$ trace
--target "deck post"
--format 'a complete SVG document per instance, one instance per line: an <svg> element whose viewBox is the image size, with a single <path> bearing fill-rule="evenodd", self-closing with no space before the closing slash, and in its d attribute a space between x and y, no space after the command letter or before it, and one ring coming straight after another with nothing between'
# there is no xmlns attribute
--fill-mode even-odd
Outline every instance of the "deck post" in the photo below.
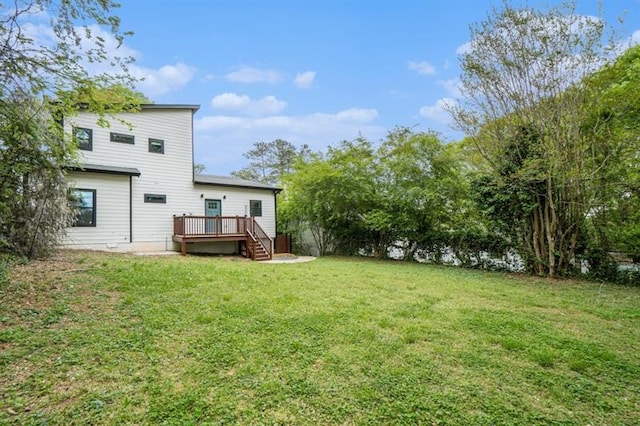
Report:
<svg viewBox="0 0 640 426"><path fill-rule="evenodd" d="M186 246L186 242L184 236L181 241L181 254L182 256L186 256L186 251L187 253Z"/></svg>

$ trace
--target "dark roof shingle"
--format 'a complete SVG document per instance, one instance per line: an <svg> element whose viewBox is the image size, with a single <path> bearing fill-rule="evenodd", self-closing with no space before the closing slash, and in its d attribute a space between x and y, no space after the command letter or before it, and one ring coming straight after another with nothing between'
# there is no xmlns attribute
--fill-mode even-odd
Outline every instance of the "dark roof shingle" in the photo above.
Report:
<svg viewBox="0 0 640 426"><path fill-rule="evenodd" d="M202 175L194 175L194 183L199 184L223 186L239 187L270 190L279 192L281 189L272 185L260 182L251 181L230 176Z"/></svg>

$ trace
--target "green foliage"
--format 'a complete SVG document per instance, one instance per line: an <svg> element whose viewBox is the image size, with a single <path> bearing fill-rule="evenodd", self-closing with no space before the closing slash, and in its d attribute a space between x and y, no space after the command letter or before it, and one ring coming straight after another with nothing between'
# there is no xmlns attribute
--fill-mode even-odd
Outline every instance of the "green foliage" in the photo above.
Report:
<svg viewBox="0 0 640 426"><path fill-rule="evenodd" d="M587 79L587 87L599 96L594 108L586 118L584 126L588 129L596 127L600 130L594 134L598 155L604 167L598 177L597 207L590 219L590 244L604 249L625 252L632 256L636 261L640 260L640 137L640 45L629 49L613 62L607 65Z"/></svg>
<svg viewBox="0 0 640 426"><path fill-rule="evenodd" d="M202 174L206 171L206 166L203 164L199 163L195 163L194 165L193 163L193 172L195 175Z"/></svg>
<svg viewBox="0 0 640 426"><path fill-rule="evenodd" d="M464 173L460 147L444 144L437 133L429 132L415 132L407 128L396 128L390 132L376 150L368 140L359 138L329 149L326 155L315 155L308 161L300 161L296 164L294 172L286 176L284 183L285 191L279 203L279 214L284 222L280 228L295 233L308 228L312 234L321 254L329 252L344 254L368 255L381 258L387 257L392 249L400 249L407 260L413 260L417 255L441 262L445 252L450 251L466 266L479 266L482 262L481 242L502 240L490 236L469 197L469 183ZM492 244L490 249L504 253L504 245Z"/></svg>
<svg viewBox="0 0 640 426"><path fill-rule="evenodd" d="M344 140L339 147L329 148L327 155L313 154L308 161L301 159L295 164L295 172L284 176L285 193L279 208L285 222L285 229L296 234L308 228L312 234L317 248L321 254L335 252L355 254L362 245L362 239L369 240L364 213L369 211L375 196L373 184L374 152L369 142L362 138L349 142Z"/></svg>
<svg viewBox="0 0 640 426"><path fill-rule="evenodd" d="M90 26L94 23L106 28L119 43L123 43L124 37L131 34L120 30L120 19L113 13L120 5L109 0L96 0L56 2L51 0L29 0L12 4L7 4L0 22L0 34L4 48L0 52L0 81L4 93L21 91L25 94L55 93L66 90L73 90L84 83L97 82L103 87L113 83L116 78L107 74L89 77L88 72L80 65L84 62L106 62L117 68L125 67L133 58L117 56L109 57L106 48L106 40L93 32ZM32 38L25 35L22 27L35 15L48 16L50 20L51 39ZM117 78L123 83L130 81L129 77L123 75Z"/></svg>
<svg viewBox="0 0 640 426"><path fill-rule="evenodd" d="M71 90L59 90L56 94L55 101L52 106L56 114L63 117L69 117L75 114L77 108L82 108L92 112L98 116L98 124L108 127L109 123L106 117L118 112L138 112L141 104L150 104L154 103L142 93L134 90L115 79L112 83L106 78L100 79L90 79L78 82ZM129 124L122 120L123 124Z"/></svg>
<svg viewBox="0 0 640 426"><path fill-rule="evenodd" d="M75 114L80 107L87 108L102 117L109 113L135 110L140 102L147 101L144 97L128 88L132 79L126 74L126 66L132 59L109 55L104 37L94 33L91 26L97 24L108 29L120 44L127 33L120 31L120 19L112 13L118 5L110 1L99 0L71 1L29 0L0 5L3 11L0 21L0 39L3 47L0 51L0 251L9 251L23 256L36 257L46 255L59 241L65 227L71 223L72 213L69 206L64 178L65 167L74 164L75 145L68 135L62 135L60 121ZM42 31L30 38L24 28L36 16L50 18L50 32ZM113 74L90 75L81 65L88 62L107 62L116 70ZM125 72L118 74L118 68Z"/></svg>
<svg viewBox="0 0 640 426"><path fill-rule="evenodd" d="M580 232L586 229L587 217L595 211L602 211L600 196L615 167L610 163L619 153L616 140L604 136L608 126L600 117L609 117L610 113L598 114L586 125L606 91L602 85L588 83L585 79L610 55L612 46L605 43L608 29L601 20L581 16L575 12L575 3L568 2L544 11L526 7L519 9L504 1L501 8L494 9L485 20L472 27L470 48L461 56L463 103L450 108L456 122L469 136L490 167L485 176L477 179L476 198L485 215L502 234L509 237L533 273L550 276L570 274L574 272L578 241L582 239Z"/></svg>
<svg viewBox="0 0 640 426"><path fill-rule="evenodd" d="M0 109L0 198L0 250L31 258L45 256L60 240L65 228L71 224L73 216L67 197L66 185L64 177L64 166L71 163L74 150L65 141L60 129L48 113L48 106L32 98L9 99L5 97L5 101Z"/></svg>

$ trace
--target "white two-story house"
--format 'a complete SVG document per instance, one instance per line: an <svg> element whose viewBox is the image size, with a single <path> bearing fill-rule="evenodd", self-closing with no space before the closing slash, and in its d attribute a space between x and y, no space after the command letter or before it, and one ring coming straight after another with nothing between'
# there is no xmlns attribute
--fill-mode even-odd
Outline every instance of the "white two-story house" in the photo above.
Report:
<svg viewBox="0 0 640 426"><path fill-rule="evenodd" d="M140 112L118 114L109 120L109 126L100 126L97 115L84 111L64 122L65 130L73 135L79 149L79 165L70 170L68 176L73 197L80 211L74 226L68 229L64 242L64 247L120 251L166 251L229 253L241 253L254 259L271 258L276 230L276 195L280 189L272 186L225 176L193 175L193 116L200 107L195 105L153 105L142 105Z"/></svg>

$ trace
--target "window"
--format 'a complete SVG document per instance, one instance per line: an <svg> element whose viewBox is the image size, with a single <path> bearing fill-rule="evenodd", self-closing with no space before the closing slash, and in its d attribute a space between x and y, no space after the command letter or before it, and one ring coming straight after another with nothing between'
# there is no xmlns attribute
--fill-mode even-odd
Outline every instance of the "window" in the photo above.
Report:
<svg viewBox="0 0 640 426"><path fill-rule="evenodd" d="M166 204L166 195L162 194L144 194L144 202L147 203L161 203Z"/></svg>
<svg viewBox="0 0 640 426"><path fill-rule="evenodd" d="M122 134L120 133L111 132L110 135L110 141L115 142L129 144L133 144L135 143L135 139L133 135Z"/></svg>
<svg viewBox="0 0 640 426"><path fill-rule="evenodd" d="M78 148L81 150L92 151L92 129L83 128L77 127L73 127L73 136L78 145Z"/></svg>
<svg viewBox="0 0 640 426"><path fill-rule="evenodd" d="M88 189L71 189L71 195L72 201L78 212L74 222L73 226L78 227L96 227L96 190Z"/></svg>
<svg viewBox="0 0 640 426"><path fill-rule="evenodd" d="M157 153L164 154L164 140L149 138L148 144L149 142L148 148L149 152L153 153Z"/></svg>
<svg viewBox="0 0 640 426"><path fill-rule="evenodd" d="M253 217L261 217L262 215L262 201L260 200L250 200L250 216Z"/></svg>

